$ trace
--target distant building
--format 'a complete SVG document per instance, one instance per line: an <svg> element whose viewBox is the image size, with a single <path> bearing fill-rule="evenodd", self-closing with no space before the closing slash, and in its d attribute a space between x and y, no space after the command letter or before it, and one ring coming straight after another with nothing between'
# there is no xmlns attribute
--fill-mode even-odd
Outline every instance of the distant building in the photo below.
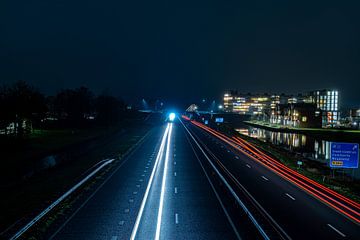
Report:
<svg viewBox="0 0 360 240"><path fill-rule="evenodd" d="M337 125L339 121L340 117L339 110L339 100L338 91L334 90L328 90L326 89L322 90L310 91L305 99L305 101L315 103L318 109L318 113L316 114L320 114L322 119L322 127L333 127Z"/></svg>
<svg viewBox="0 0 360 240"><path fill-rule="evenodd" d="M315 104L311 103L306 103L302 102L300 103L295 103L281 104L277 105L275 113L271 115L270 122L273 123L282 125L287 126L295 127L314 128L318 128L322 126L321 121L321 116L316 114L317 108Z"/></svg>
<svg viewBox="0 0 360 240"><path fill-rule="evenodd" d="M254 116L257 116L263 120L286 125L290 125L288 123L284 123L281 119L286 117L294 126L318 126L318 119L321 119L320 124L321 127L333 127L337 125L340 119L338 99L338 91L324 89L326 90L318 90L309 92L305 94L299 94L295 96L282 94L280 95L276 94L270 95L266 93L264 94L243 94L233 90L225 92L223 100L223 111L228 112ZM303 119L297 119L298 124L294 122L294 119L289 117L286 113L281 110L287 106L288 107L297 109L296 111L304 115L305 119L315 119L313 120L300 121ZM310 113L311 110L314 113Z"/></svg>
<svg viewBox="0 0 360 240"><path fill-rule="evenodd" d="M275 105L276 99L272 101L272 97L267 94L242 94L235 91L228 91L224 94L223 103L224 111L229 112L247 115L258 115L262 114L266 112L270 112L272 102Z"/></svg>

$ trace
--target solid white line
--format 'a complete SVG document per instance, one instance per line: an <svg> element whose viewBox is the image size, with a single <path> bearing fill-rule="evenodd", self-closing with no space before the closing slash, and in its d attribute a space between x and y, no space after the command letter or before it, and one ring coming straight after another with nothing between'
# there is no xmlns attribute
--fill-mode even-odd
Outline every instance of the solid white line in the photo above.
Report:
<svg viewBox="0 0 360 240"><path fill-rule="evenodd" d="M295 201L295 198L289 194L287 192L286 195L287 196L294 201Z"/></svg>
<svg viewBox="0 0 360 240"><path fill-rule="evenodd" d="M249 168L251 168L251 166L247 164L245 165Z"/></svg>
<svg viewBox="0 0 360 240"><path fill-rule="evenodd" d="M164 169L162 181L161 192L159 206L157 221L157 224L155 236L155 240L159 240L160 238L160 234L162 218L162 214L164 201L165 190L166 186L167 172L169 158L170 146L171 137L172 129L172 123L170 123L170 128L168 136L166 149L165 158Z"/></svg>
<svg viewBox="0 0 360 240"><path fill-rule="evenodd" d="M198 162L202 169L213 191L223 210L229 222L232 227L235 234L239 240L241 240L241 238L231 218L228 213L228 212L223 204L223 203L218 194L211 181L202 164L193 146L188 137L187 138L188 142L190 145L198 161Z"/></svg>
<svg viewBox="0 0 360 240"><path fill-rule="evenodd" d="M263 179L267 181L269 180L264 176L262 176Z"/></svg>
<svg viewBox="0 0 360 240"><path fill-rule="evenodd" d="M166 139L166 137L168 134L170 126L168 124L163 136L161 143L155 162L153 169L151 173L147 187L141 204L139 212L137 216L136 220L130 239L133 240L135 239L142 216L144 209L149 193L150 188L152 184L156 169L158 165L160 160L162 157Z"/></svg>
<svg viewBox="0 0 360 240"><path fill-rule="evenodd" d="M178 214L176 212L175 217L175 224L178 224L179 223L178 218Z"/></svg>
<svg viewBox="0 0 360 240"><path fill-rule="evenodd" d="M108 160L102 164L78 183L69 190L38 215L27 224L14 235L9 240L13 240L18 238L31 227L56 206L63 200L67 197L77 189L89 179L102 169L102 168L111 163L115 160L113 159L109 159L111 160Z"/></svg>
<svg viewBox="0 0 360 240"><path fill-rule="evenodd" d="M340 231L334 227L330 224L327 224L328 226L336 232L343 237L345 237L347 236Z"/></svg>
<svg viewBox="0 0 360 240"><path fill-rule="evenodd" d="M240 199L221 173L220 173L216 167L212 162L205 152L193 136L187 128L181 121L182 124L193 140L201 151L217 174L227 187L233 196L239 204L243 209L260 233L266 240L270 240L270 239L267 235L263 229L259 224L252 214L245 205Z"/></svg>

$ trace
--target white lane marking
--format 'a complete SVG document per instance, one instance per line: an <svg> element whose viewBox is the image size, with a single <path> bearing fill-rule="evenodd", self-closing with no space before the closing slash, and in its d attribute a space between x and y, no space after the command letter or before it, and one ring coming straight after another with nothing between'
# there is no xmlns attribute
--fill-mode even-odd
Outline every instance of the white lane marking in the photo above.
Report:
<svg viewBox="0 0 360 240"><path fill-rule="evenodd" d="M266 181L269 181L267 180L269 179L264 176L260 176Z"/></svg>
<svg viewBox="0 0 360 240"><path fill-rule="evenodd" d="M135 195L139 192L136 191L134 191L133 194Z"/></svg>
<svg viewBox="0 0 360 240"><path fill-rule="evenodd" d="M174 174L175 178L177 175L177 173L175 171Z"/></svg>
<svg viewBox="0 0 360 240"><path fill-rule="evenodd" d="M237 156L234 157L237 159L239 159L239 157Z"/></svg>
<svg viewBox="0 0 360 240"><path fill-rule="evenodd" d="M176 161L175 160L174 165L176 165Z"/></svg>
<svg viewBox="0 0 360 240"><path fill-rule="evenodd" d="M159 150L151 173L147 187L141 204L136 220L130 239L130 240L134 240L136 236L143 213L145 205L146 204L149 193L154 177L154 176L160 160L162 158L164 147L165 147L166 137L168 134L170 127L170 125L168 124L163 136Z"/></svg>
<svg viewBox="0 0 360 240"><path fill-rule="evenodd" d="M125 209L124 211L125 213L129 213L130 210L129 209Z"/></svg>
<svg viewBox="0 0 360 240"><path fill-rule="evenodd" d="M336 232L343 237L346 237L346 235L334 227L330 224L327 224L328 226Z"/></svg>
<svg viewBox="0 0 360 240"><path fill-rule="evenodd" d="M288 193L284 194L287 196L294 201L295 201L295 198L289 194Z"/></svg>
<svg viewBox="0 0 360 240"><path fill-rule="evenodd" d="M252 167L248 164L245 165L249 168L250 168Z"/></svg>
<svg viewBox="0 0 360 240"><path fill-rule="evenodd" d="M143 177L145 177L145 174L140 175Z"/></svg>
<svg viewBox="0 0 360 240"><path fill-rule="evenodd" d="M66 198L76 190L89 179L102 169L104 167L113 162L116 159L107 159L100 161L105 163L102 164L92 172L74 186L64 194L60 197L48 207L44 210L27 224L10 238L11 240L16 239L17 239L25 232L55 207Z"/></svg>
<svg viewBox="0 0 360 240"><path fill-rule="evenodd" d="M143 179L139 179L140 182L143 182Z"/></svg>
<svg viewBox="0 0 360 240"><path fill-rule="evenodd" d="M134 199L129 199L129 202L132 203L134 202Z"/></svg>
<svg viewBox="0 0 360 240"><path fill-rule="evenodd" d="M263 237L267 240L271 240L270 239L267 235L263 229L259 224L252 214L240 199L221 173L219 171L213 163L200 145L181 120L180 121L195 143L200 150L203 154L209 163L226 186L232 194L233 196L239 204L249 217L250 219ZM278 228L282 230L283 233L290 239L287 235L281 228L279 225ZM254 200L255 200L248 192L247 194ZM236 229L233 230L237 233ZM266 213L264 209L262 209L265 213ZM267 214L270 218L272 217ZM273 221L275 224L277 223Z"/></svg>
<svg viewBox="0 0 360 240"><path fill-rule="evenodd" d="M159 240L160 238L160 234L162 218L162 214L164 202L165 189L166 187L167 171L169 159L170 145L171 138L172 128L173 125L170 122L170 128L168 136L166 150L165 157L164 170L162 178L161 192L160 197L159 207L157 220L157 224L155 236L155 240Z"/></svg>
<svg viewBox="0 0 360 240"><path fill-rule="evenodd" d="M175 194L179 193L178 192L178 190L176 186L174 189Z"/></svg>
<svg viewBox="0 0 360 240"><path fill-rule="evenodd" d="M230 153L230 150L227 150L228 153Z"/></svg>
<svg viewBox="0 0 360 240"><path fill-rule="evenodd" d="M121 225L124 225L125 221L121 221L120 220L119 225L123 226Z"/></svg>
<svg viewBox="0 0 360 240"><path fill-rule="evenodd" d="M137 183L136 187L140 188L140 185L138 184Z"/></svg>
<svg viewBox="0 0 360 240"><path fill-rule="evenodd" d="M175 224L178 224L179 223L178 218L178 214L176 212L175 217Z"/></svg>
<svg viewBox="0 0 360 240"><path fill-rule="evenodd" d="M117 240L119 238L117 236L113 236L112 235L111 240Z"/></svg>

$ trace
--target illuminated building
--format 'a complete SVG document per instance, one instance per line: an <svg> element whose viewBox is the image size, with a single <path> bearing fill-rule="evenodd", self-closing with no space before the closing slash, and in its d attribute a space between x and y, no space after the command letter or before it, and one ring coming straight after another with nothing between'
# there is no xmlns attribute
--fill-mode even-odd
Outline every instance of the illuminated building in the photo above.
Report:
<svg viewBox="0 0 360 240"><path fill-rule="evenodd" d="M338 101L339 103L338 96L338 91L334 90L328 90L324 89L326 90L319 90L310 92L307 97L307 101L312 101L310 102L315 103L318 109L318 114L320 114L322 119L322 126L324 127L328 127L328 126L332 127L336 125L339 121L340 116L338 106L339 108Z"/></svg>

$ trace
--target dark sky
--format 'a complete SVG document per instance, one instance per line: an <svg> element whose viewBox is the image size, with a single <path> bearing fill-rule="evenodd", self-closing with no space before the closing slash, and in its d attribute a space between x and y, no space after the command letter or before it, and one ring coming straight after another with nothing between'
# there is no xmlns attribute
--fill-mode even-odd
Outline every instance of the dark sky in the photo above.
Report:
<svg viewBox="0 0 360 240"><path fill-rule="evenodd" d="M138 0L133 1L107 0L34 0L30 1L2 0L0 4L0 83L8 83L19 79L28 81L46 93L53 94L59 89L84 85L99 93L105 90L126 97L147 97L189 101L203 97L218 98L225 89L238 89L244 92L286 92L295 93L320 88L336 88L340 90L342 105L360 105L360 1L331 1L327 0L297 1L293 0L231 1L222 0L216 1L174 0L170 1Z"/></svg>

